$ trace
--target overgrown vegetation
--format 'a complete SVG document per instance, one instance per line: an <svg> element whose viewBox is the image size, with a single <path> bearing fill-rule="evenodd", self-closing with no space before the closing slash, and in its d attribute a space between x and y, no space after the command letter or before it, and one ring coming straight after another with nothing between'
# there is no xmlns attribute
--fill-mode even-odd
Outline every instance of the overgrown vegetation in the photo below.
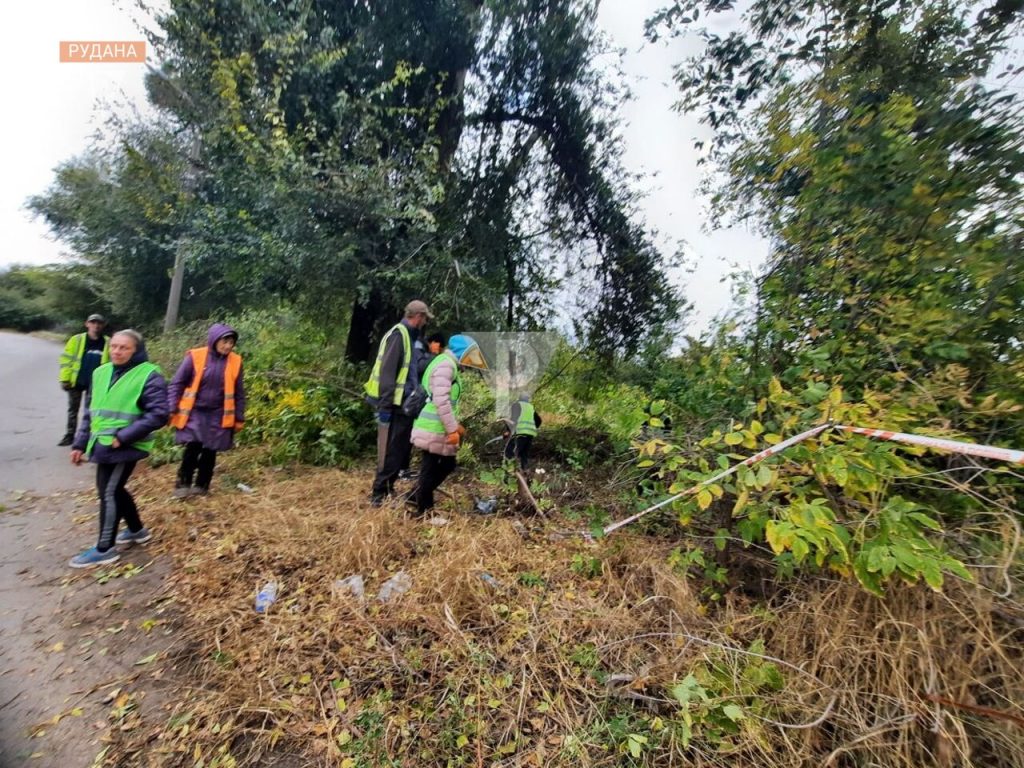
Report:
<svg viewBox="0 0 1024 768"><path fill-rule="evenodd" d="M835 422L1018 448L1024 445L1022 126L1015 68L1001 68L1020 32L1020 3L754 0L725 37L705 18L733 11L723 0L675 1L650 21L649 34L697 32L708 45L677 70L683 103L716 130L709 154L715 222L747 220L772 241L769 263L744 289L751 300L698 339L665 340L683 310L661 274L669 264L631 217L635 200L618 164L614 84L594 69L593 6L579 2L330 4L313 1L281 5L171 3L153 97L171 124L143 130L105 156L71 162L34 206L92 267L109 272L123 311L155 308L173 249L189 248L198 317L214 308L240 330L250 399L244 451L224 471L260 490L210 499L213 516L156 503L154 510L179 569L187 644L172 651L187 694L149 734L116 734L122 756L162 736L150 754L170 765L259 765L287 754L316 765L543 765L1018 766L1024 763L1020 517L1024 477L1011 465L829 431L706 487L605 538L603 529L807 428ZM551 298L585 275L575 328L533 398L544 419L530 486L540 501L535 519L508 519L516 481L494 453L494 395L485 379L467 375L468 436L437 527L365 505L373 422L359 392L374 339L414 292L431 301L448 330L545 328ZM394 602L362 601L335 588L335 580L359 573L371 590L402 569L414 587ZM152 352L169 372L206 331L198 323L155 341ZM248 610L256 586L278 578L283 597L265 618ZM475 501L494 496L499 515L474 517Z"/></svg>
<svg viewBox="0 0 1024 768"><path fill-rule="evenodd" d="M95 312L109 314L107 304L99 297L96 285L87 278L79 267L54 265L39 267L19 266L15 265L0 272L0 328L29 332L43 329L62 328L79 332L86 317Z"/></svg>
<svg viewBox="0 0 1024 768"><path fill-rule="evenodd" d="M241 341L239 351L243 353L247 402L246 428L241 434L241 443L265 446L265 461L275 463L300 461L311 464L344 465L365 454L375 438L372 415L360 396L364 373L344 361L342 347L330 341L328 330L310 321L299 319L289 312L252 311L221 319L238 331ZM186 349L206 343L207 326L203 323L193 323L170 334L165 334L150 344L151 358L160 364L168 378L177 369Z"/></svg>
<svg viewBox="0 0 1024 768"><path fill-rule="evenodd" d="M143 712L140 720L111 732L110 759L142 750L157 765L264 765L294 755L300 764L317 766L450 765L654 766L812 765L1016 765L1024 751L1024 732L1011 720L1024 692L1019 625L1008 607L1000 574L978 569L975 581L948 580L941 591L895 584L882 601L837 574L788 582L788 588L756 599L734 588L713 601L668 538L626 535L588 543L569 521L589 500L563 502L554 523L470 514L472 480L462 477L442 510L452 521L441 528L406 518L395 508L371 509L365 499L366 474L307 468L283 473L252 466L244 453L231 456L222 471L256 489L250 494L222 492L196 505L154 500L147 517L163 534L161 547L178 563L172 595L184 610L174 644L160 661L183 680L166 710ZM250 609L256 588L271 578L281 583L280 598L263 617ZM411 577L410 591L383 603L374 595L400 569ZM173 483L169 468L150 475L145 488L154 499ZM336 582L356 573L365 579L362 599ZM1006 576L1020 586L1020 562Z"/></svg>

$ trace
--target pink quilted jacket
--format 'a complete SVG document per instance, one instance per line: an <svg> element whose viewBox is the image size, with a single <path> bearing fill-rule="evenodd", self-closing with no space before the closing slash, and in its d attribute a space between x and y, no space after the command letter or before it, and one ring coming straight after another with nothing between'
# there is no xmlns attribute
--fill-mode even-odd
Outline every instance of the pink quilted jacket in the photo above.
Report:
<svg viewBox="0 0 1024 768"><path fill-rule="evenodd" d="M443 425L447 434L457 431L459 424L453 413L450 397L452 385L454 379L456 362L450 353L446 351L431 373L429 383L433 402L436 406ZM437 455L454 456L457 452L457 446L446 443L446 436L413 427L411 442L416 447Z"/></svg>

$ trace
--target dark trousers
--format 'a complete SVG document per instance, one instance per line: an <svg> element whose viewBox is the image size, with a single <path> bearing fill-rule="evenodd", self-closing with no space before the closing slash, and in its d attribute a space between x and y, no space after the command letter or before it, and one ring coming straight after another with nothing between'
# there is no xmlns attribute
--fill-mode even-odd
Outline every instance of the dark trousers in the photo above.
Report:
<svg viewBox="0 0 1024 768"><path fill-rule="evenodd" d="M533 436L527 435L515 435L506 443L504 455L506 459L518 458L522 469L524 470L528 469L529 454L533 439Z"/></svg>
<svg viewBox="0 0 1024 768"><path fill-rule="evenodd" d="M83 389L73 388L67 391L68 397L68 406L66 436L73 438L77 430L78 418L84 392Z"/></svg>
<svg viewBox="0 0 1024 768"><path fill-rule="evenodd" d="M456 467L456 457L438 455L423 451L420 472L414 496L419 514L424 514L435 505L434 492Z"/></svg>
<svg viewBox="0 0 1024 768"><path fill-rule="evenodd" d="M97 549L101 551L109 550L114 545L119 524L123 519L131 532L138 532L143 526L134 499L124 487L138 462L131 461L112 464L98 464L96 477L100 508L99 533Z"/></svg>
<svg viewBox="0 0 1024 768"><path fill-rule="evenodd" d="M388 426L388 433L385 454L376 474L372 489L372 496L379 498L389 495L393 492L395 481L399 472L403 467L411 451L411 435L414 418L404 415L400 410L395 410Z"/></svg>
<svg viewBox="0 0 1024 768"><path fill-rule="evenodd" d="M188 487L194 485L203 489L208 489L211 482L216 462L217 452L203 447L201 442L193 441L186 444L184 453L177 477L177 486L182 487Z"/></svg>

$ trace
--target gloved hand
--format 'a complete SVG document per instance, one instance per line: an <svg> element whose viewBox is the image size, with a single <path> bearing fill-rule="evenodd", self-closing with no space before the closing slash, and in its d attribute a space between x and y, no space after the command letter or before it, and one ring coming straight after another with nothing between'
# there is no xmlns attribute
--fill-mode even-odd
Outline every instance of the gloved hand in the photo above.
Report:
<svg viewBox="0 0 1024 768"><path fill-rule="evenodd" d="M461 437L460 433L456 431L452 433L447 434L446 439L446 443L457 447L460 443Z"/></svg>
<svg viewBox="0 0 1024 768"><path fill-rule="evenodd" d="M457 427L457 432L460 436L460 438L465 436L466 432L466 428L461 424L460 423Z"/></svg>
<svg viewBox="0 0 1024 768"><path fill-rule="evenodd" d="M391 411L382 410L378 414L378 422L381 424L387 424L391 423L392 415Z"/></svg>
<svg viewBox="0 0 1024 768"><path fill-rule="evenodd" d="M73 385L71 383L67 382L61 382L61 388L65 391L70 391L73 389Z"/></svg>

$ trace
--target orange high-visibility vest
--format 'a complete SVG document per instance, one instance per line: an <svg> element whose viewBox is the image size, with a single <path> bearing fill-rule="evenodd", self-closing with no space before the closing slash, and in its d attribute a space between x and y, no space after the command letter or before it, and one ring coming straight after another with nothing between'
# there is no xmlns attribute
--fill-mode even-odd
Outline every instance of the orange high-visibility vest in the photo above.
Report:
<svg viewBox="0 0 1024 768"><path fill-rule="evenodd" d="M194 375L191 383L183 392L176 409L169 422L172 427L183 429L187 423L195 401L209 351L207 347L198 347L190 350L194 369ZM232 428L236 425L235 412L235 386L241 370L242 358L238 353L230 352L225 369L224 392L224 414L220 425L225 428Z"/></svg>

